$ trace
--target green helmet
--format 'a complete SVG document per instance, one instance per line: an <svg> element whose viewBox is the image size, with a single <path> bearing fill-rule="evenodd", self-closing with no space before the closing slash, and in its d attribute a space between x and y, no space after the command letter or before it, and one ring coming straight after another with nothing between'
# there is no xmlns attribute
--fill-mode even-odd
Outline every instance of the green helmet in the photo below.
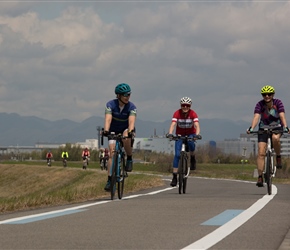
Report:
<svg viewBox="0 0 290 250"><path fill-rule="evenodd" d="M275 89L271 86L269 85L265 85L267 86L263 86L261 90L261 94L268 94L266 93L270 94L270 93L274 94L275 93Z"/></svg>
<svg viewBox="0 0 290 250"><path fill-rule="evenodd" d="M115 94L123 94L131 92L131 89L129 85L125 83L121 83L117 85L115 89Z"/></svg>

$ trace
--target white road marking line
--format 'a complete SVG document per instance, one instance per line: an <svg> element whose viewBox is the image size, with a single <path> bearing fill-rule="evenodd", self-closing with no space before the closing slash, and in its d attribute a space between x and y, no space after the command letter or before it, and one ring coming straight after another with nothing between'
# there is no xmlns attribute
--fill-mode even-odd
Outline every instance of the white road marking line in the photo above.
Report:
<svg viewBox="0 0 290 250"><path fill-rule="evenodd" d="M214 231L188 246L182 249L195 249L204 250L210 248L230 234L246 222L258 212L268 203L272 200L277 193L277 187L274 185L272 185L272 195L265 195L260 199L253 204L253 205L243 212L225 224Z"/></svg>
<svg viewBox="0 0 290 250"><path fill-rule="evenodd" d="M81 209L97 205L100 205L105 203L112 202L112 200L108 200L104 201L101 201L93 203L87 204L82 205L64 209L58 210L53 211L44 213L36 214L15 218L0 221L0 224L10 224L21 221L30 219L31 221L39 217L40 218L48 218L48 216L56 215L61 213L66 214L66 212L73 210ZM148 195L153 195L173 189L174 188L166 188L164 189L155 191L143 194L136 195L132 195L125 197L123 197L124 200ZM114 201L121 201L123 200L119 200L115 199Z"/></svg>

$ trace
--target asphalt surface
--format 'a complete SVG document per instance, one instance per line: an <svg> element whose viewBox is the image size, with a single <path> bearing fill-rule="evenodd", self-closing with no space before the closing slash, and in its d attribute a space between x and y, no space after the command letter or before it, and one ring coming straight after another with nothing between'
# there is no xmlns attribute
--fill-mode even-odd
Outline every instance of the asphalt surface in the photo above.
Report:
<svg viewBox="0 0 290 250"><path fill-rule="evenodd" d="M266 188L256 188L255 183L238 181L196 178L189 178L187 192L186 194L178 194L178 189L169 187L169 177L167 177L166 186L125 196L122 200L113 200L107 199L91 201L86 203L5 214L0 216L0 249L184 249L253 249L290 250L290 240L290 185L276 185L278 193L268 197L266 193ZM204 247L194 248L204 239Z"/></svg>

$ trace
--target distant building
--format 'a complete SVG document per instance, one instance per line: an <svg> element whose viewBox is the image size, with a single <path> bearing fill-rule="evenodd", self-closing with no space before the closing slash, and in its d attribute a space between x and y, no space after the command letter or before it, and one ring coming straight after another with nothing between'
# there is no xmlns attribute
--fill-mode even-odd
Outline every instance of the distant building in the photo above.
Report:
<svg viewBox="0 0 290 250"><path fill-rule="evenodd" d="M136 150L146 150L152 152L161 152L170 154L174 152L174 142L169 141L169 139L164 137L154 137L152 138L135 138L133 149Z"/></svg>
<svg viewBox="0 0 290 250"><path fill-rule="evenodd" d="M258 153L258 143L257 136L246 134L240 134L240 138L236 139L227 139L223 141L219 141L217 142L217 146L223 153L228 154L232 154L239 155L243 156L247 158L251 156L256 156ZM290 137L284 136L282 136L280 140L281 142L281 155L289 157L290 155Z"/></svg>

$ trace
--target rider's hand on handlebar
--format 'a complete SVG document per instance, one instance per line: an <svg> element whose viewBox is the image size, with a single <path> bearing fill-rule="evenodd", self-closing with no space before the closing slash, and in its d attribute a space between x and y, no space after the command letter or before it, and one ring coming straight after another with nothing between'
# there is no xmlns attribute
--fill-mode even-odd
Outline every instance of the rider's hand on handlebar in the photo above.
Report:
<svg viewBox="0 0 290 250"><path fill-rule="evenodd" d="M166 134L166 137L170 139L171 141L173 138L173 134L168 134L170 133Z"/></svg>
<svg viewBox="0 0 290 250"><path fill-rule="evenodd" d="M133 138L134 136L134 131L130 130L132 131L128 131L128 136L129 138Z"/></svg>
<svg viewBox="0 0 290 250"><path fill-rule="evenodd" d="M106 137L109 135L109 131L106 131L106 130L102 132L102 135Z"/></svg>
<svg viewBox="0 0 290 250"><path fill-rule="evenodd" d="M250 134L253 130L251 126L247 129L246 133L247 131L247 134Z"/></svg>
<svg viewBox="0 0 290 250"><path fill-rule="evenodd" d="M199 134L197 134L196 136L196 140L197 139L201 140L202 138L203 137Z"/></svg>

